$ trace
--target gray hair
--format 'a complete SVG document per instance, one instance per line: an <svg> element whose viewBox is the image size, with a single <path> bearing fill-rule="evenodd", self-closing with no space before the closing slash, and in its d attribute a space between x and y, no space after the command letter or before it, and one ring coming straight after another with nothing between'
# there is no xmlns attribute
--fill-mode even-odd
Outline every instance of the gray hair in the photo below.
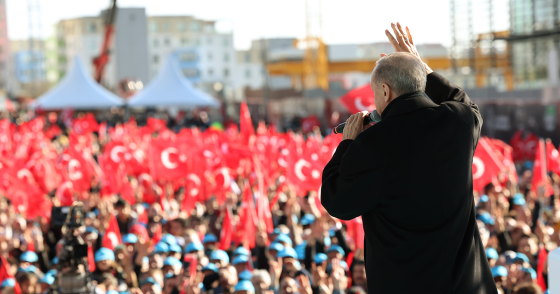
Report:
<svg viewBox="0 0 560 294"><path fill-rule="evenodd" d="M424 92L427 80L427 76L425 67L421 60L420 60L410 53L398 52L387 55L379 59L372 74L372 82L378 85L382 83L388 84L397 96L414 92Z"/></svg>

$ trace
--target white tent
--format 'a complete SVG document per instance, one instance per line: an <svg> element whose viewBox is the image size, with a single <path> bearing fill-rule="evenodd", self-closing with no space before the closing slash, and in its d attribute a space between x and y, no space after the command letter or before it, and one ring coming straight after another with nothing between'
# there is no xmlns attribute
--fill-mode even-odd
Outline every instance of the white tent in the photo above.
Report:
<svg viewBox="0 0 560 294"><path fill-rule="evenodd" d="M76 56L72 67L60 83L33 102L32 107L47 110L57 110L66 108L81 109L106 109L115 106L119 106L123 105L122 99L97 83L86 71L79 57Z"/></svg>
<svg viewBox="0 0 560 294"><path fill-rule="evenodd" d="M174 106L182 108L213 107L216 108L221 105L217 100L194 87L192 83L184 76L179 67L176 59L170 55L158 76L141 91L136 94L129 100L128 105L131 107L143 107Z"/></svg>

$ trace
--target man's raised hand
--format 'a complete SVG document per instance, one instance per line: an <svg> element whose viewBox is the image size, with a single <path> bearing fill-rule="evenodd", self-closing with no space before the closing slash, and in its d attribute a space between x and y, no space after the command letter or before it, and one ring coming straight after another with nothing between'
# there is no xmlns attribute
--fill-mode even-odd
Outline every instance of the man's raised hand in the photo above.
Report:
<svg viewBox="0 0 560 294"><path fill-rule="evenodd" d="M393 46L396 52L404 52L409 53L421 60L421 58L417 50L413 41L412 36L408 27L406 27L406 34L399 22L397 24L391 23L391 26L394 33L394 36L389 30L385 30L385 33ZM426 69L427 75L434 71L425 63L424 63ZM381 58L387 55L385 54L381 54Z"/></svg>

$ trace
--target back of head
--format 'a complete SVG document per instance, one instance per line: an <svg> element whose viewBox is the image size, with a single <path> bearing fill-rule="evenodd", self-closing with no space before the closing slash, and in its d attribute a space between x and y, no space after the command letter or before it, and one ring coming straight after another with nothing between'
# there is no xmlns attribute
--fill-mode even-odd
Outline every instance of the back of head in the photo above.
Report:
<svg viewBox="0 0 560 294"><path fill-rule="evenodd" d="M518 285L514 288L513 293L514 294L541 294L543 293L538 285L534 283L524 283L519 285Z"/></svg>
<svg viewBox="0 0 560 294"><path fill-rule="evenodd" d="M421 60L409 53L400 52L396 52L383 57L378 60L372 75L372 83L379 85L383 83L387 83L398 96L405 94L416 92L424 92L427 78L425 67Z"/></svg>

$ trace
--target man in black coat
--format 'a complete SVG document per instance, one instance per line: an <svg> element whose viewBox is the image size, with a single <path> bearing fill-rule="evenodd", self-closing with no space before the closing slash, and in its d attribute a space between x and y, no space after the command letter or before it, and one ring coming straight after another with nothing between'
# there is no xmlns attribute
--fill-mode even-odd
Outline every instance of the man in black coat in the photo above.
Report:
<svg viewBox="0 0 560 294"><path fill-rule="evenodd" d="M434 72L420 60L407 27L407 33L398 25L392 25L396 37L386 30L386 34L398 53L387 55L383 54L372 74L371 84L375 95L376 109L383 119L372 126L363 126L364 113L355 114L348 119L343 138L331 160L323 171L322 204L332 216L345 220L362 216L365 235L365 259L369 293L497 293L476 223L473 195L472 160L479 137L482 121L478 108L461 89Z"/></svg>

